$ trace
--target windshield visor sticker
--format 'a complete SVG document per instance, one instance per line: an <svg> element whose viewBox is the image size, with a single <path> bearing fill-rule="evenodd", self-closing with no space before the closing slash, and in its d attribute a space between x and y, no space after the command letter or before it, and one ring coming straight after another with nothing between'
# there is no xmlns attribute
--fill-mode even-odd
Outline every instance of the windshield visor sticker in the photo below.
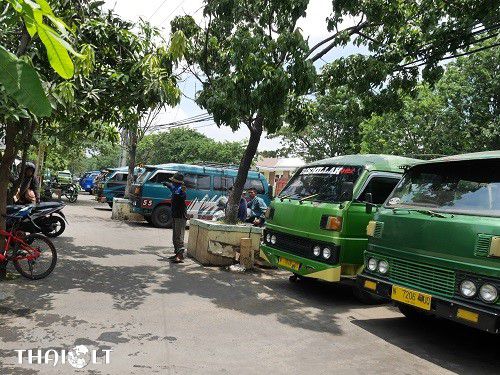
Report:
<svg viewBox="0 0 500 375"><path fill-rule="evenodd" d="M313 174L318 175L322 174L325 175L329 175L352 174L356 173L356 167L334 166L325 166L323 167L308 167L303 169L300 173L300 175L309 175Z"/></svg>

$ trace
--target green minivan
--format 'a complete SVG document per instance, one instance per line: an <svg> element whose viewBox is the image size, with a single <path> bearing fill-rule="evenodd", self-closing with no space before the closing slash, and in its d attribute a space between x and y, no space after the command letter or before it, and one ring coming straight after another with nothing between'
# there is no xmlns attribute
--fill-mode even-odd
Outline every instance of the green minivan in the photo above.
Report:
<svg viewBox="0 0 500 375"><path fill-rule="evenodd" d="M373 217L372 209L383 203L401 179L405 167L415 164L418 160L397 156L364 154L339 156L311 163L299 169L282 191L271 204L266 214L267 218L263 241L260 253L262 257L277 267L293 272L291 280L304 277L313 278L334 282L346 279L353 281L363 265L363 254L367 245L366 226Z"/></svg>
<svg viewBox="0 0 500 375"><path fill-rule="evenodd" d="M407 171L401 181L367 227L369 242L365 257L365 269L358 279L358 285L373 294L393 300L405 316L413 318L436 316L448 319L490 332L499 334L500 325L500 150L439 158L414 166Z"/></svg>

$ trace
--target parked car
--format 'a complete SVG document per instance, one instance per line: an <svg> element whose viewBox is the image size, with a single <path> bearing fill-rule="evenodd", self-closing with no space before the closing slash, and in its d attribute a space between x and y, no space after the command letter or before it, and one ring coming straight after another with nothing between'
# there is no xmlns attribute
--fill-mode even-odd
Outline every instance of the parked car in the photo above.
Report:
<svg viewBox="0 0 500 375"><path fill-rule="evenodd" d="M200 218L211 219L218 208L220 198L228 195L228 189L233 186L237 172L237 168L233 166L208 163L204 165L176 164L166 164L154 166L146 166L145 171L137 180L132 189L131 196L133 211L142 215L150 223L156 227L166 228L171 226L171 191L161 184L166 183L176 172L183 173L187 191L188 216ZM252 187L256 189L259 196L269 203L269 196L270 188L263 174L256 171L249 171L245 188L248 189Z"/></svg>
<svg viewBox="0 0 500 375"><path fill-rule="evenodd" d="M98 201L103 203L106 202L112 208L114 198L123 198L125 194L125 190L127 182L128 174L128 167L123 167L119 168L110 169L104 180L102 184L102 190L96 198ZM142 168L135 168L135 178L145 170Z"/></svg>
<svg viewBox="0 0 500 375"><path fill-rule="evenodd" d="M368 225L369 244L365 256L365 270L358 278L358 285L373 294L393 300L404 315L412 318L433 315L498 334L500 327L500 151L493 151L438 158L410 168L393 192Z"/></svg>
<svg viewBox="0 0 500 375"><path fill-rule="evenodd" d="M100 173L100 171L89 171L91 172L87 172L80 178L79 183L80 187L85 191L89 193L92 193L92 189L94 188L94 183L96 178Z"/></svg>
<svg viewBox="0 0 500 375"><path fill-rule="evenodd" d="M71 173L69 170L66 170L62 171L58 171L56 174L55 178L57 183L61 185L70 184L74 183L73 182L73 178Z"/></svg>
<svg viewBox="0 0 500 375"><path fill-rule="evenodd" d="M419 160L402 157L386 155L346 155L318 161L300 168L273 202L266 213L267 219L263 243L261 247L261 257L278 267L292 272L291 281L300 278L314 278L332 282L344 281L354 283L356 276L363 266L363 253L367 245L366 226L373 216L372 207L381 205L386 199L402 177L403 167L415 164ZM355 287L355 295L363 301L371 302L371 295ZM369 202L369 210L364 207Z"/></svg>

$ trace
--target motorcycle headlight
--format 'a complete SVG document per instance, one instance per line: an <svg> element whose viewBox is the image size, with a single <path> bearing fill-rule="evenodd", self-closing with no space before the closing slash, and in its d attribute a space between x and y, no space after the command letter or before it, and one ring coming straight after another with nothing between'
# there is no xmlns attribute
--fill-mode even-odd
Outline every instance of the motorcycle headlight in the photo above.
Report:
<svg viewBox="0 0 500 375"><path fill-rule="evenodd" d="M329 259L331 256L331 249L327 247L323 249L322 255L324 259Z"/></svg>
<svg viewBox="0 0 500 375"><path fill-rule="evenodd" d="M313 252L314 256L318 257L319 255L320 257L321 251L321 247L317 245L315 247L314 245Z"/></svg>
<svg viewBox="0 0 500 375"><path fill-rule="evenodd" d="M382 274L386 274L388 271L389 267L389 263L385 260L381 260L378 264L378 271Z"/></svg>
<svg viewBox="0 0 500 375"><path fill-rule="evenodd" d="M378 265L378 261L374 258L369 258L367 263L367 267L370 271L374 271L377 270Z"/></svg>
<svg viewBox="0 0 500 375"><path fill-rule="evenodd" d="M498 292L495 286L494 286L490 284L483 284L479 290L479 294L481 298L484 302L491 303L496 301L498 297Z"/></svg>
<svg viewBox="0 0 500 375"><path fill-rule="evenodd" d="M270 241L272 244L276 244L277 239L275 235L272 235Z"/></svg>
<svg viewBox="0 0 500 375"><path fill-rule="evenodd" d="M464 280L460 285L460 292L464 297L469 298L476 296L477 288L473 281L468 280Z"/></svg>

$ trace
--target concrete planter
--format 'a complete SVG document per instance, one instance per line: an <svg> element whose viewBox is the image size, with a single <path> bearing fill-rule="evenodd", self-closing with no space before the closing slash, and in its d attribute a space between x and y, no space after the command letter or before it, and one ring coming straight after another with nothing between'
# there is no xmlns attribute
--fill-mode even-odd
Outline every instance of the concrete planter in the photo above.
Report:
<svg viewBox="0 0 500 375"><path fill-rule="evenodd" d="M191 219L190 224L188 246L188 255L195 259L203 265L208 266L227 266L233 264L237 253L245 258L251 258L251 262L253 267L253 259L258 258L261 237L264 229L247 225L229 225L218 222L195 219ZM249 269L248 264L249 260L245 259L245 267ZM241 257L239 261L243 264Z"/></svg>
<svg viewBox="0 0 500 375"><path fill-rule="evenodd" d="M119 198L113 198L112 217L113 220L130 221L145 221L142 215L132 212L132 206L131 202L127 199Z"/></svg>

